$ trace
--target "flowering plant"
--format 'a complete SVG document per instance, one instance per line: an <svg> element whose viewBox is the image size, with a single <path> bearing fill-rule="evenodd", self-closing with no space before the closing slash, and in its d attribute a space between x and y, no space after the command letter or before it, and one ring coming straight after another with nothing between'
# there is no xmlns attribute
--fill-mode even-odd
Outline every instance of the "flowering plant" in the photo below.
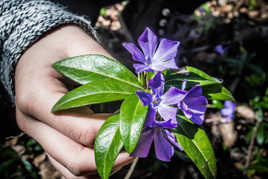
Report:
<svg viewBox="0 0 268 179"><path fill-rule="evenodd" d="M221 81L193 67L178 68L175 61L176 55L180 42L163 39L158 43L157 36L147 27L138 40L141 50L133 43L124 43L123 46L131 53L132 57L135 62L134 66L135 70L138 75L136 76L124 66L117 61L101 55L85 55L62 60L52 65L56 70L83 86L79 87L70 91L55 104L52 110L53 112L92 104L102 103L120 100L122 101L119 111L105 121L98 134L94 146L96 163L99 175L103 178L108 178L115 160L120 151L124 148L130 155L143 158L147 156L153 142L157 159L164 161L170 161L174 153L174 149L184 151L187 155L196 165L205 178L216 178L216 162L213 150L205 131L199 126L203 124L208 99L225 100L233 100L231 93L221 85Z"/></svg>
<svg viewBox="0 0 268 179"><path fill-rule="evenodd" d="M221 112L220 110L222 116L224 117L222 122L225 123L229 122L233 120L236 107L236 104L233 102L228 100L224 102L224 106L221 110Z"/></svg>

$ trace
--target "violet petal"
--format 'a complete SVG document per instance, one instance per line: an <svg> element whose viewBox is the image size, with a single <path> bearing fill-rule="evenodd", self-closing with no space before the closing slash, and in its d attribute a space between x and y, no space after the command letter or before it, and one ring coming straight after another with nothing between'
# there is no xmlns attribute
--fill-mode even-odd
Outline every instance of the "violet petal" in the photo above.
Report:
<svg viewBox="0 0 268 179"><path fill-rule="evenodd" d="M207 101L206 97L202 96L198 96L200 97L194 97L185 99L184 101L185 103L188 107L189 109L190 107L191 111L195 112L195 111L200 113L201 112L205 112L207 108L208 101Z"/></svg>
<svg viewBox="0 0 268 179"><path fill-rule="evenodd" d="M202 125L204 120L204 114L193 113L191 118L191 122L192 121L197 124L200 125Z"/></svg>
<svg viewBox="0 0 268 179"><path fill-rule="evenodd" d="M234 102L228 100L224 102L224 108L221 109L221 113L223 117L224 116L225 117L223 121L224 122L230 122L233 118L235 111L236 106Z"/></svg>
<svg viewBox="0 0 268 179"><path fill-rule="evenodd" d="M170 160L174 153L174 149L172 145L168 142L164 135L165 135L162 130L163 129L157 128L156 127L154 134L154 144L156 156L159 160L164 161L170 161Z"/></svg>
<svg viewBox="0 0 268 179"><path fill-rule="evenodd" d="M149 85L150 89L152 89L153 94L157 96L162 96L164 89L164 78L161 72L159 72L150 80L149 81Z"/></svg>
<svg viewBox="0 0 268 179"><path fill-rule="evenodd" d="M169 40L164 38L164 39L161 40L156 52L155 53L152 60L153 64L156 61L166 61L172 59L174 59L176 57L178 48L180 44L180 42L176 41Z"/></svg>
<svg viewBox="0 0 268 179"><path fill-rule="evenodd" d="M189 106L183 101L179 106L183 112L186 117L195 123L199 125L201 125L202 124L204 120L204 116L205 112L203 111L199 111L191 108L191 106Z"/></svg>
<svg viewBox="0 0 268 179"><path fill-rule="evenodd" d="M155 52L157 45L158 42L157 37L151 30L147 27L140 37L139 36L138 43L143 51L144 55L146 59L152 59L153 56Z"/></svg>
<svg viewBox="0 0 268 179"><path fill-rule="evenodd" d="M174 87L170 87L172 88L169 88L167 92L161 97L162 101L162 103L169 105L171 105L178 104L184 97L186 93L186 92L181 90Z"/></svg>
<svg viewBox="0 0 268 179"><path fill-rule="evenodd" d="M221 114L224 116L232 116L233 110L230 108L224 108L222 109L221 110Z"/></svg>
<svg viewBox="0 0 268 179"><path fill-rule="evenodd" d="M224 55L225 51L222 45L220 45L222 44L218 45L215 47L215 51L221 55Z"/></svg>
<svg viewBox="0 0 268 179"><path fill-rule="evenodd" d="M149 66L142 64L134 64L133 66L137 74L138 72L138 74L145 71L150 71L154 72Z"/></svg>
<svg viewBox="0 0 268 179"><path fill-rule="evenodd" d="M132 154L131 152L131 156L135 156L138 157L143 158L147 157L150 150L151 145L154 138L154 130L150 129L152 128L145 127L142 132L139 140L134 151L133 152Z"/></svg>
<svg viewBox="0 0 268 179"><path fill-rule="evenodd" d="M149 107L146 120L144 124L144 126L151 127L152 128L155 122L155 119L157 111L153 108L150 106Z"/></svg>
<svg viewBox="0 0 268 179"><path fill-rule="evenodd" d="M224 102L224 107L227 108L229 108L233 110L234 112L235 110L235 108L236 106L234 102L227 100Z"/></svg>
<svg viewBox="0 0 268 179"><path fill-rule="evenodd" d="M166 130L165 131L165 132L169 141L176 147L182 151L183 151L183 150L182 146L178 143L174 135L174 133L173 135L170 131Z"/></svg>
<svg viewBox="0 0 268 179"><path fill-rule="evenodd" d="M152 70L153 69L156 71L162 71L168 69L178 69L177 65L176 64L175 59L169 59L171 60L161 61L157 61L153 62L151 66L152 66Z"/></svg>
<svg viewBox="0 0 268 179"><path fill-rule="evenodd" d="M200 85L196 85L190 89L187 93L186 97L184 98L197 97L202 96L202 89Z"/></svg>
<svg viewBox="0 0 268 179"><path fill-rule="evenodd" d="M126 43L123 43L124 48L128 50L131 54L133 59L136 61L143 63L147 62L146 61L144 56L142 52L138 49L134 43L128 42L124 42Z"/></svg>
<svg viewBox="0 0 268 179"><path fill-rule="evenodd" d="M164 120L168 120L171 119L175 121L176 121L177 109L176 107L172 107L165 105L161 105L158 107L158 111L160 115Z"/></svg>
<svg viewBox="0 0 268 179"><path fill-rule="evenodd" d="M177 121L175 120L170 119L166 121L155 121L155 126L156 126L168 129L172 129L177 127Z"/></svg>
<svg viewBox="0 0 268 179"><path fill-rule="evenodd" d="M144 91L136 91L136 94L142 102L144 106L149 105L152 103L152 95L151 94Z"/></svg>

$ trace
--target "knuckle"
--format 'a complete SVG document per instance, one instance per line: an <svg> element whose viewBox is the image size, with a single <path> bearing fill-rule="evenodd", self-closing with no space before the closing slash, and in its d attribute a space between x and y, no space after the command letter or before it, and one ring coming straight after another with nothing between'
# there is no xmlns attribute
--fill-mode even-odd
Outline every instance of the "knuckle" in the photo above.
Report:
<svg viewBox="0 0 268 179"><path fill-rule="evenodd" d="M88 127L88 128L81 130L75 130L77 131L71 130L69 134L71 135L71 139L72 138L76 141L85 146L91 146L93 142L94 137L94 133L91 127Z"/></svg>
<svg viewBox="0 0 268 179"><path fill-rule="evenodd" d="M22 117L17 114L16 115L16 121L19 128L21 130L25 132L26 132L26 128L22 118L20 118ZM18 113L17 111L16 113Z"/></svg>
<svg viewBox="0 0 268 179"><path fill-rule="evenodd" d="M24 93L26 94L17 95L16 98L16 104L19 109L23 112L25 113L29 113L34 110L34 100L35 102L33 95L32 95L28 93Z"/></svg>
<svg viewBox="0 0 268 179"><path fill-rule="evenodd" d="M83 145L88 146L92 145L93 141L95 136L92 128L90 127L86 128L82 133L82 135L80 135L80 141Z"/></svg>
<svg viewBox="0 0 268 179"><path fill-rule="evenodd" d="M71 173L75 176L81 176L82 175L81 170L77 165L71 165L68 167Z"/></svg>
<svg viewBox="0 0 268 179"><path fill-rule="evenodd" d="M79 160L73 160L71 163L70 161L67 167L71 173L75 176L81 176L87 172L86 170L85 172L85 168Z"/></svg>

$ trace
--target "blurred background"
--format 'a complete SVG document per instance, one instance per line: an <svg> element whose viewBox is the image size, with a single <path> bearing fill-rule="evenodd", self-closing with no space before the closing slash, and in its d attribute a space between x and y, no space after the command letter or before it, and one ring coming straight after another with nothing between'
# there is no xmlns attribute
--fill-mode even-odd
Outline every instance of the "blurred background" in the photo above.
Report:
<svg viewBox="0 0 268 179"><path fill-rule="evenodd" d="M209 1L203 0L180 1L150 0L132 0L115 3L105 3L103 7L98 9L98 15L92 20L96 22L96 29L103 45L114 57L132 69L130 54L122 46L122 42L129 41L135 41L148 25L158 36L181 41L177 61L180 68L190 64L223 81L224 86L232 92L236 100L236 107L232 120L225 122L220 110L224 107L224 102L218 101L211 101L207 111L204 127L211 140L217 160L218 178L246 178L259 179L268 177L268 69L268 61L267 57L268 45L268 2L264 0L213 0ZM1 124L0 139L0 178L52 179L61 178L60 174L51 166L41 147L35 140L20 132L15 123L15 118L9 104L5 98L5 91L1 92L1 106L0 110L2 118L6 123ZM131 178L145 179L150 178L198 179L202 177L198 170L183 152L176 152L171 162L166 163L159 161L151 154L148 159L140 160ZM93 106L95 112L114 112L110 104ZM110 178L123 178L130 167L126 166Z"/></svg>

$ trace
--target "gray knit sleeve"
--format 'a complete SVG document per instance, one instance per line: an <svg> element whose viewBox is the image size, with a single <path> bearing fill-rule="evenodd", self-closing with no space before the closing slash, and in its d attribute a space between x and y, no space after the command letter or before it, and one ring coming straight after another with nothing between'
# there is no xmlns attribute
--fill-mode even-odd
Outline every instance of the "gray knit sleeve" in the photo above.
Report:
<svg viewBox="0 0 268 179"><path fill-rule="evenodd" d="M77 16L67 11L59 5L57 5L50 1L42 0L0 0L0 55L1 53L0 62L0 79L4 86L7 90L10 95L12 101L14 102L13 85L13 79L14 68L18 60L24 51L28 46L32 44L43 34L51 29L61 25L70 23L79 25L81 27L86 31L94 35L95 36L94 30L90 24L91 22L80 16Z"/></svg>

